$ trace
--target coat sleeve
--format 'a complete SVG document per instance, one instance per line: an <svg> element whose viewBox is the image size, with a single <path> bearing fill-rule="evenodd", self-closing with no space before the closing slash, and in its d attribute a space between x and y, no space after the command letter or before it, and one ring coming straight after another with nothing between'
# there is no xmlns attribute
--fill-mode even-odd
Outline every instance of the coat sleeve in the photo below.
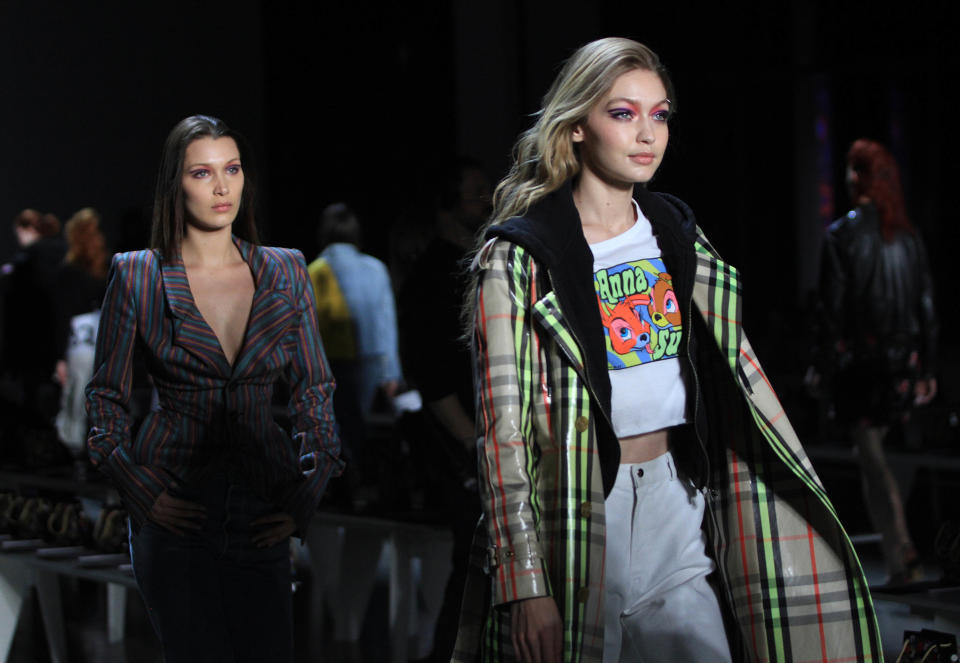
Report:
<svg viewBox="0 0 960 663"><path fill-rule="evenodd" d="M288 409L293 426L293 440L299 447L301 478L283 490L280 498L284 508L296 521L301 539L306 533L307 527L330 478L342 473L343 463L339 458L340 443L335 427L333 408L334 381L324 351L318 328L314 295L304 259L298 250L290 259L293 264L294 293L299 311L299 323L292 361L288 365L287 372L291 393Z"/></svg>
<svg viewBox="0 0 960 663"><path fill-rule="evenodd" d="M489 538L487 557L493 588L494 605L550 594L539 530L540 514L535 479L539 457L532 420L532 381L539 372L536 366L538 356L530 311L533 265L523 248L502 241L486 246L480 257L480 276L476 303L474 344L478 394L477 416L480 490L483 512Z"/></svg>
<svg viewBox="0 0 960 663"><path fill-rule="evenodd" d="M918 269L920 281L920 291L917 303L921 325L923 345L922 370L926 376L933 376L937 371L938 361L939 321L935 305L933 280L924 243L919 234L916 236Z"/></svg>
<svg viewBox="0 0 960 663"><path fill-rule="evenodd" d="M157 498L172 481L173 477L157 466L135 462L132 448L130 400L134 350L138 328L137 304L134 295L136 284L147 282L145 261L132 259L130 254L118 254L113 257L97 335L93 376L86 389L86 404L90 427L87 443L91 463L110 478L119 491L131 518L139 525L145 521Z"/></svg>

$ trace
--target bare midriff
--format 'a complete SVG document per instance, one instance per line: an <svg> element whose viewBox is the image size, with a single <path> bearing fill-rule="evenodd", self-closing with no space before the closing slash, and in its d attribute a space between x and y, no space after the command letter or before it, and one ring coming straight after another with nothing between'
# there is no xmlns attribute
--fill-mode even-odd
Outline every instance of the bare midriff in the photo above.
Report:
<svg viewBox="0 0 960 663"><path fill-rule="evenodd" d="M619 439L621 450L621 464L641 463L654 459L668 452L668 428L651 432Z"/></svg>

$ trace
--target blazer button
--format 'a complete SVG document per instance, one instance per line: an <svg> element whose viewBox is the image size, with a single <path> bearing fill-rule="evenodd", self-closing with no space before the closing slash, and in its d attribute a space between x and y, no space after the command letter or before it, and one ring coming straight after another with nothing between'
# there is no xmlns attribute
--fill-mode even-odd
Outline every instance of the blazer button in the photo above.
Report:
<svg viewBox="0 0 960 663"><path fill-rule="evenodd" d="M577 593L577 600L581 603L586 603L589 598L589 587L581 587Z"/></svg>
<svg viewBox="0 0 960 663"><path fill-rule="evenodd" d="M579 432L583 432L587 430L589 422L587 416L578 416L575 421L575 429Z"/></svg>
<svg viewBox="0 0 960 663"><path fill-rule="evenodd" d="M590 518L592 511L592 504L588 501L583 501L580 506L580 515L584 518Z"/></svg>

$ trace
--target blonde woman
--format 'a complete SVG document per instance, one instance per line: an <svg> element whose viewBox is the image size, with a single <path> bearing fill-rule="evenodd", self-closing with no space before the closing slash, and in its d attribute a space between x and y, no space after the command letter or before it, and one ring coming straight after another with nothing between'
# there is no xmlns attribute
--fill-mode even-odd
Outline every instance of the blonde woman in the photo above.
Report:
<svg viewBox="0 0 960 663"><path fill-rule="evenodd" d="M867 587L853 549L739 325L739 284L736 270L717 255L683 201L647 190L667 147L676 95L656 54L632 40L612 38L589 43L571 55L546 95L535 124L516 143L514 167L496 189L493 216L474 261L475 298L470 306L478 388L479 470L483 510L454 660L550 662L571 661L880 660L880 641Z"/></svg>

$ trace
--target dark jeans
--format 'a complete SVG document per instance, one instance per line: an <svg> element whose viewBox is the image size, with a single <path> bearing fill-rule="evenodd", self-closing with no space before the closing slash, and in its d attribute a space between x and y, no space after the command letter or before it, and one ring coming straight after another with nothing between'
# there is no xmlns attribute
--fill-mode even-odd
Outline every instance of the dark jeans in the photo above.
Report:
<svg viewBox="0 0 960 663"><path fill-rule="evenodd" d="M174 496L204 504L207 510L207 519L201 531L180 537L148 521L130 536L131 555L136 579L154 627L160 639L166 663L197 662L233 663L265 661L287 663L293 660L291 568L287 541L267 549L259 549L250 541L252 520L277 509L254 494L222 469L209 474L195 485L179 489Z"/></svg>

